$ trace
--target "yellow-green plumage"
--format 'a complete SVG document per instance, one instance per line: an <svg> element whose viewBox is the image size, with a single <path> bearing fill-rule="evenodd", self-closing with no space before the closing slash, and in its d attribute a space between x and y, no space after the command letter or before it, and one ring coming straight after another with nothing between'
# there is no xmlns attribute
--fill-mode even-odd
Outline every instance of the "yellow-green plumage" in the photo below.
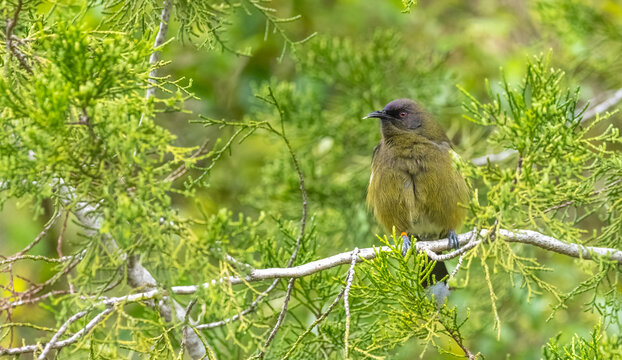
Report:
<svg viewBox="0 0 622 360"><path fill-rule="evenodd" d="M399 99L388 104L383 111L372 113L368 117L377 117L381 119L382 138L375 150L372 162L372 172L368 189L367 202L379 223L389 234L394 226L397 234L404 232L417 236L422 240L432 240L447 236L450 231L458 228L466 215L466 210L458 204L466 204L468 200L468 188L463 178L454 165L450 141L437 123L413 102L407 99ZM404 113L408 114L403 120L399 115Z"/></svg>

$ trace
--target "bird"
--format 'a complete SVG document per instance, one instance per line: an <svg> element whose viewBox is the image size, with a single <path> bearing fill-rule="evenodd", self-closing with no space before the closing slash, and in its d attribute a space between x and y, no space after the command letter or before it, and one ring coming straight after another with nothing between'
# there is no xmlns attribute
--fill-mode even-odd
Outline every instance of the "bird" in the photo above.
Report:
<svg viewBox="0 0 622 360"><path fill-rule="evenodd" d="M365 118L379 118L381 138L373 152L370 178L366 200L368 208L372 209L377 221L387 233L398 232L403 240L402 248L404 257L410 246L411 236L423 241L448 238L450 248L459 248L460 244L455 231L465 219L467 211L463 205L467 204L469 199L469 189L464 178L456 167L457 155L454 150L450 140L440 125L421 106L411 99L401 98L389 102L382 110L370 112ZM440 281L448 275L446 265L442 262L436 262L429 278L424 281L424 287L435 286L437 282L444 285L432 290L438 301L445 298L449 292L446 282Z"/></svg>

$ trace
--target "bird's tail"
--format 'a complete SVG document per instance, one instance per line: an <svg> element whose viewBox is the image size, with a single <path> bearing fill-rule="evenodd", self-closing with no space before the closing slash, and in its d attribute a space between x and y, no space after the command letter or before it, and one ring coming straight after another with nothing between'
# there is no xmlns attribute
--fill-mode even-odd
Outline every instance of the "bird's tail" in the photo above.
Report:
<svg viewBox="0 0 622 360"><path fill-rule="evenodd" d="M424 287L428 288L430 286L446 278L449 274L446 266L444 262L437 261L434 265L429 277L424 280ZM400 236L402 240L402 255L405 257L407 253L411 246L410 236L406 232L402 232ZM428 261L432 263L432 261L428 256Z"/></svg>
<svg viewBox="0 0 622 360"><path fill-rule="evenodd" d="M433 296L438 306L440 306L444 303L445 299L449 294L449 289L446 281L449 274L445 263L441 261L437 261L433 263L433 268L429 276L424 279L423 285L430 296ZM405 257L411 245L410 237L407 233L403 232L400 235L403 241L402 246L402 255ZM428 257L428 258L429 263L434 261Z"/></svg>
<svg viewBox="0 0 622 360"><path fill-rule="evenodd" d="M424 285L429 296L433 296L436 303L439 307L445 302L445 300L449 294L449 288L447 284L446 279L449 274L445 263L440 261L436 261L432 270L429 277L424 280Z"/></svg>
<svg viewBox="0 0 622 360"><path fill-rule="evenodd" d="M440 261L436 261L432 270L429 277L425 279L424 284L426 288L442 280L446 280L446 278L449 274L445 263ZM433 262L429 257L428 258L429 262Z"/></svg>

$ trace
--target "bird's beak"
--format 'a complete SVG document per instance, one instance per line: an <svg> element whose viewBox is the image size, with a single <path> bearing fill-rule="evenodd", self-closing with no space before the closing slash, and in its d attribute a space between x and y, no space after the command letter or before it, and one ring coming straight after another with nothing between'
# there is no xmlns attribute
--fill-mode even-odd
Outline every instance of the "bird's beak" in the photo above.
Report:
<svg viewBox="0 0 622 360"><path fill-rule="evenodd" d="M380 118L380 119L389 117L387 113L383 110L379 110L381 111L375 111L368 114L364 117L363 118L363 119L374 118Z"/></svg>

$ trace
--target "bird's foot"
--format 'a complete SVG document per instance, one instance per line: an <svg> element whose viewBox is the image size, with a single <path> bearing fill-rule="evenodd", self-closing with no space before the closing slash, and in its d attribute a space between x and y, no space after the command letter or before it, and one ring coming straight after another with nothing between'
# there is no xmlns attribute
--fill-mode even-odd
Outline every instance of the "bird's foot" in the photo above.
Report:
<svg viewBox="0 0 622 360"><path fill-rule="evenodd" d="M411 246L411 243L410 238L407 233L403 232L401 234L402 242L403 240L402 247L402 254L404 258Z"/></svg>
<svg viewBox="0 0 622 360"><path fill-rule="evenodd" d="M456 249L456 250L460 248L460 243L457 235L454 230L451 230L448 235L448 243L450 248Z"/></svg>

